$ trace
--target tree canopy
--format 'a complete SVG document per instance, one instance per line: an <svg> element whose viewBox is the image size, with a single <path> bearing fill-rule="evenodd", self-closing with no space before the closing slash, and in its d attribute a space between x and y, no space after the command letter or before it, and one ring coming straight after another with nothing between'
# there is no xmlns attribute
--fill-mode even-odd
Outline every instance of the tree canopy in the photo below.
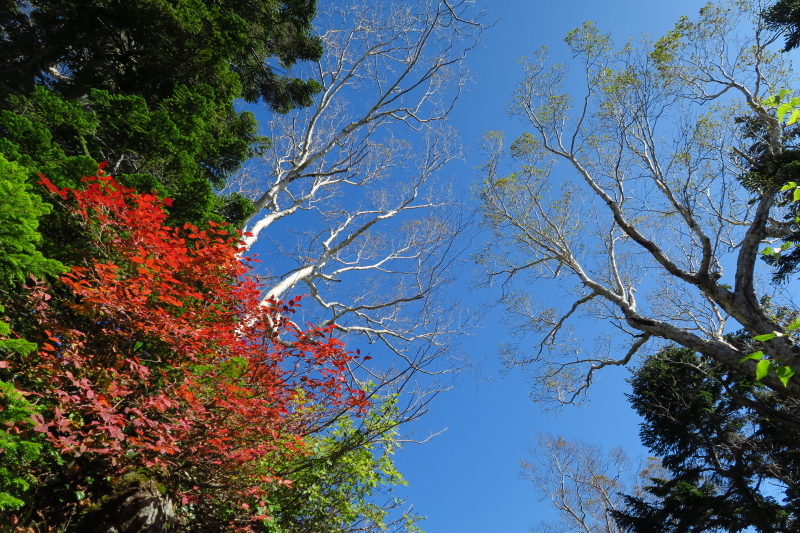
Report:
<svg viewBox="0 0 800 533"><path fill-rule="evenodd" d="M763 288L758 282L762 251L795 231L791 197L792 137L785 121L777 118L773 95L792 86L790 66L775 49L782 31L766 27L758 1L706 5L695 20L684 16L666 36L656 40L643 39L618 48L590 22L570 33L566 40L586 81L586 94L566 95L562 86L568 71L565 65L551 65L543 49L527 62L510 109L531 129L511 143L508 160L501 133L490 134L485 144L489 155L481 191L486 223L497 237L481 255L491 280L525 278L535 284L553 278L574 303L561 308L539 307L526 291L509 291L504 299L519 331L537 336L534 350L522 354L513 343L507 349L509 363L534 366L540 393L563 402L573 401L589 386L594 371L605 366L627 364L650 340L662 339L702 353L744 375L757 375L776 392L800 397L793 368L800 368L800 355L793 334L792 318L772 313L776 307L791 306L790 296L778 287ZM576 347L575 320L579 315L608 323L617 332L586 351ZM740 324L748 334L764 344L753 347L753 357L724 338L730 324ZM602 354L623 353L616 359Z"/></svg>
<svg viewBox="0 0 800 533"><path fill-rule="evenodd" d="M799 516L798 495L798 410L797 401L787 401L750 379L743 378L709 357L697 355L690 350L672 346L663 349L647 359L634 373L631 382L633 391L628 397L631 404L644 421L640 431L642 442L660 460L670 477L653 477L645 487L645 496L625 496L625 508L618 508L612 513L626 532L743 531L750 527L764 533L796 530Z"/></svg>
<svg viewBox="0 0 800 533"><path fill-rule="evenodd" d="M89 98L92 89L107 90L110 94L140 95L151 106L171 97L179 86L190 87L199 83L209 85L221 101L241 97L250 102L263 101L283 113L293 107L310 105L319 87L315 82L290 78L280 73L282 68L290 68L298 61L318 59L322 53L321 42L310 32L316 11L314 0L269 0L225 1L182 0L175 2L151 1L138 2L85 0L77 1L51 0L42 1L6 0L0 15L3 32L0 42L0 71L10 91L27 94L37 85L47 86L70 100Z"/></svg>
<svg viewBox="0 0 800 533"><path fill-rule="evenodd" d="M771 28L783 31L785 36L785 42L784 51L788 51L796 48L800 43L800 3L796 0L779 0L764 11L764 19Z"/></svg>
<svg viewBox="0 0 800 533"><path fill-rule="evenodd" d="M6 327L0 347L3 462L0 478L0 525L74 524L73 531L135 530L132 525L188 531L296 531L303 523L320 531L345 531L358 524L382 532L393 523L387 509L370 501L376 492L403 481L390 460L399 414L391 401L386 403L344 378L348 367L360 358L331 336L333 327L298 330L289 319L299 299L262 306L260 290L228 229L212 222L204 231L188 223L179 228L165 226L167 199L139 194L100 171L79 189L61 188L42 178L55 203L87 236L83 259L51 285L33 278L25 290L15 295L15 316L10 325L23 324L29 342L12 344L19 332ZM399 526L413 531L414 517L403 517ZM20 312L33 316L26 321L18 319Z"/></svg>
<svg viewBox="0 0 800 533"><path fill-rule="evenodd" d="M502 347L509 363L533 371L538 396L564 403L576 401L602 367L639 363L633 371L630 404L642 418L640 439L653 455L643 486L628 488L623 499L606 505L619 528L627 532L784 532L798 529L798 368L797 307L787 283L798 268L798 103L793 70L779 43L785 37L784 51L798 47L800 3L782 0L767 8L764 2L733 2L705 5L695 18L682 17L670 32L655 41L645 37L619 47L590 22L567 34L566 41L586 84L584 94L566 94L567 65L550 63L545 49L523 62L526 74L518 86L510 109L529 129L505 148L501 132L486 136L487 161L480 191L486 225L498 237L480 255L491 280L503 280L504 302L521 341ZM561 308L535 302L529 285L517 290L520 279L561 289L571 302ZM586 319L602 321L611 331L592 346L583 346ZM583 467L566 479L590 479L591 468ZM532 350L519 349L533 336L537 340ZM585 493L598 490L596 480ZM641 357L649 347L656 354Z"/></svg>
<svg viewBox="0 0 800 533"><path fill-rule="evenodd" d="M92 174L98 162L107 162L120 182L147 192L154 190L173 198L172 222L203 224L209 219L237 224L252 213L251 203L240 195L219 196L215 193L242 164L270 142L259 134L253 113L235 110L235 99L265 103L280 112L311 104L320 87L316 81L291 78L284 73L298 61L317 60L322 52L320 40L311 33L316 3L307 0L287 1L209 2L190 0L178 2L6 1L0 10L0 71L4 80L0 86L0 149L7 158L29 169L29 173L43 172L62 186L75 186L82 176Z"/></svg>
<svg viewBox="0 0 800 533"><path fill-rule="evenodd" d="M425 401L398 408L397 392L409 381L410 371L388 381L357 379L352 371L369 359L346 350L336 335L337 320L298 327L291 318L303 305L283 292L272 298L250 273L239 226L255 212L252 199L225 189L247 160L264 154L273 140L260 135L254 114L241 110L241 102L266 104L276 114L315 104L325 79L291 76L295 64L320 61L323 41L312 27L317 5L312 1L257 1L31 2L0 2L0 192L2 229L0 239L0 399L0 528L61 528L65 531L139 531L143 526L188 531L415 531L418 519L388 492L403 482L390 457L398 445L396 426L423 413ZM430 33L421 41L423 50L451 31L447 27L462 11L439 8L439 19L425 22L429 2L423 2L417 25ZM457 63L465 51L460 47L447 64ZM426 76L438 78L440 67Z"/></svg>
<svg viewBox="0 0 800 533"><path fill-rule="evenodd" d="M547 499L557 511L559 520L550 522L544 521L530 530L534 533L577 533L582 532L603 533L621 533L611 513L622 508L622 493L627 490L626 479L632 464L622 449L618 447L606 453L597 446L581 441L569 441L563 437L540 433L529 451L534 460L521 461L522 476L533 483L542 500Z"/></svg>

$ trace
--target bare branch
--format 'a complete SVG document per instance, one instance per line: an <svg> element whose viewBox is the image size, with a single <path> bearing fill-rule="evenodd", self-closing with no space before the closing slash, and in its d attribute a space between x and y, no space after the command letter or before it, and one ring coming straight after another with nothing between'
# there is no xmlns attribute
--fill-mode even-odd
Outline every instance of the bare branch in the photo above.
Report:
<svg viewBox="0 0 800 533"><path fill-rule="evenodd" d="M559 514L559 525L544 523L532 528L532 532L622 533L609 513L623 508L622 494L627 490L626 480L631 477L631 463L621 449L614 449L607 453L595 446L581 441L571 441L545 433L538 433L535 445L530 448L531 461L522 461L522 476L533 483L542 500L548 500Z"/></svg>
<svg viewBox="0 0 800 533"><path fill-rule="evenodd" d="M322 326L334 325L341 334L359 336L384 356L374 367L353 370L389 387L406 386L409 373L439 373L435 360L447 354L454 334L461 327L454 303L438 296L451 279L453 263L463 250L467 226L460 204L451 196L444 174L449 163L464 156L456 134L448 125L448 117L467 78L461 62L479 40L483 25L471 1L433 0L372 2L343 0L320 4L316 28L326 52L317 64L299 68L298 76L317 80L323 89L312 107L273 117L268 123L271 146L263 159L246 170L234 189L252 199L257 210L243 225L245 247L260 255L264 269L264 299L282 299L295 292L307 295L295 320Z"/></svg>
<svg viewBox="0 0 800 533"><path fill-rule="evenodd" d="M496 235L488 279L501 274L529 284L556 278L568 297L563 313L518 314L525 331L542 333L534 356L506 354L513 364L537 363L537 381L550 387L559 402L571 402L590 385L594 371L609 365L626 364L649 339L663 339L705 353L737 372L753 375L755 361L739 364L746 354L725 341L726 325L732 318L753 336L785 331L764 305L757 282L760 250L768 242L792 231L775 199L782 183L765 184L754 201L741 183L742 176L753 169L748 137L736 119L745 116L760 133L768 158L781 153L785 139L782 123L761 102L773 91L790 86L790 70L771 48L779 34L765 31L758 17L763 7L756 1L706 6L697 21L682 19L668 36L656 42L645 41L614 51L612 41L588 23L570 34L567 41L582 64L587 90L575 109L561 86L567 72L563 65L548 67L545 52L525 67L525 77L518 87L510 110L533 129L510 145L514 172L504 177L500 169L505 159L502 137L495 133L486 146L490 152L481 194L486 222ZM568 324L578 318L608 322L624 334L612 348L626 354L623 358L584 356ZM800 352L792 335L779 335L766 343L765 351L783 363L800 369ZM784 386L773 374L763 381L781 394L800 395L800 388L794 383ZM581 381L574 370L577 364L589 366ZM742 34L743 20L751 22L750 34ZM516 293L508 286L505 299ZM723 265L733 272L726 278Z"/></svg>

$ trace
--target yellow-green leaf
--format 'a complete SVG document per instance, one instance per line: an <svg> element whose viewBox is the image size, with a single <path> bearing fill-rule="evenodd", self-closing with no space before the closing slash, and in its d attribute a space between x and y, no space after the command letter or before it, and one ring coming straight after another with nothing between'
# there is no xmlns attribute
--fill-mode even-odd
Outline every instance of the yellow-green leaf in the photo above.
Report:
<svg viewBox="0 0 800 533"><path fill-rule="evenodd" d="M756 352L749 354L743 358L739 363L743 363L748 360L752 359L759 360L763 358L763 351L756 351Z"/></svg>
<svg viewBox="0 0 800 533"><path fill-rule="evenodd" d="M760 380L767 376L770 370L772 365L771 361L766 359L762 359L757 363L756 372L756 380Z"/></svg>
<svg viewBox="0 0 800 533"><path fill-rule="evenodd" d="M783 120L783 118L787 111L791 108L791 104L787 102L782 104L777 107L776 112L778 120Z"/></svg>
<svg viewBox="0 0 800 533"><path fill-rule="evenodd" d="M754 340L762 342L775 338L777 336L775 332L771 333L760 335L753 337Z"/></svg>
<svg viewBox="0 0 800 533"><path fill-rule="evenodd" d="M781 366L776 369L776 373L778 378L782 382L785 387L788 386L788 382L791 377L795 375L795 370L788 366Z"/></svg>

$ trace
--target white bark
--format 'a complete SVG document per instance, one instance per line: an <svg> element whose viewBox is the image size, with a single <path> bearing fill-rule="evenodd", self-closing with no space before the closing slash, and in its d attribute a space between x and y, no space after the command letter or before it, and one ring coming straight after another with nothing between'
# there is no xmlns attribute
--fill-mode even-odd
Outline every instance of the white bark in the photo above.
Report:
<svg viewBox="0 0 800 533"><path fill-rule="evenodd" d="M541 500L548 500L558 513L559 521L552 523L544 522L530 530L535 533L622 533L609 511L624 509L623 495L628 488L625 483L632 478L631 464L622 449L616 448L607 453L596 446L580 441L567 441L562 437L540 432L535 443L530 449L532 461L522 461L522 476L534 484Z"/></svg>
<svg viewBox="0 0 800 533"><path fill-rule="evenodd" d="M737 2L731 5L705 7L698 21L681 20L674 33L655 43L642 42L614 53L611 41L589 25L575 31L568 40L577 57L582 57L587 92L574 108L569 96L559 92L566 73L564 66L547 67L544 54L526 66L526 76L518 87L512 109L533 131L514 142L511 151L521 170L502 178L503 149L501 135L490 136L483 194L486 219L505 243L504 251L489 268L491 278L504 277L507 288L513 286L512 277L528 275L536 282L546 278L557 279L575 303L565 309L539 310L514 304L527 331L541 332L538 351L521 356L514 345L506 349L510 364L534 365L540 384L563 402L571 402L589 386L596 368L627 363L649 339L663 339L706 353L735 370L754 375L754 361L739 364L745 354L722 337L740 324L753 336L783 330L764 303L765 289L757 287L759 250L786 229L776 198L780 184L765 184L756 192L746 191L739 180L751 167L743 155L756 140L744 138L735 118L747 115L760 127L766 152L775 157L783 151L783 126L761 102L788 84L787 68L770 48L779 36L760 27L757 15L764 6L756 2ZM615 337L586 355L568 328L576 319L609 321ZM800 352L789 334L766 342L764 352L800 369ZM787 389L772 375L764 382L776 390L800 396L800 388L793 382ZM582 379L575 374L581 366L589 368Z"/></svg>
<svg viewBox="0 0 800 533"><path fill-rule="evenodd" d="M449 195L445 165L463 154L447 119L465 81L461 61L477 42L482 28L471 3L434 0L373 2L343 1L320 2L317 28L326 49L322 61L298 75L317 79L324 87L313 107L270 119L268 126L273 145L260 163L241 176L235 189L253 198L258 211L244 225L246 248L259 254L267 269L265 300L304 294L301 319L322 326L333 324L342 332L364 334L370 342L381 341L409 367L419 371L446 349L446 336L454 331L454 312L435 298L438 289L450 279L449 271L456 255L462 223L457 201Z"/></svg>

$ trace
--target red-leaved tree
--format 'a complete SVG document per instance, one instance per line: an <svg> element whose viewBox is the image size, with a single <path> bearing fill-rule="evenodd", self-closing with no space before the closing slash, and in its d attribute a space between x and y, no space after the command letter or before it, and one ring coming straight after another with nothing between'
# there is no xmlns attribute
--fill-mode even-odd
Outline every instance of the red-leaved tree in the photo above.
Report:
<svg viewBox="0 0 800 533"><path fill-rule="evenodd" d="M303 453L302 437L320 430L344 413L363 412L367 402L362 391L347 386L346 367L355 355L344 350L341 342L332 337L332 327L299 330L287 318L300 299L263 305L258 284L249 275L249 262L241 257L238 234L211 222L205 231L189 225L179 228L165 227L167 200L123 187L100 169L81 190L59 189L43 176L41 182L70 213L91 244L82 265L73 266L54 288L31 290L36 317L47 340L35 356L4 363L19 375L28 377L19 384L41 408L34 418L35 427L67 462L72 487L86 502L101 495L91 480L101 471L106 479L136 475L157 481L174 502L185 520L216 520L243 531L265 514L262 502L272 484L283 482L271 475L269 465Z"/></svg>

